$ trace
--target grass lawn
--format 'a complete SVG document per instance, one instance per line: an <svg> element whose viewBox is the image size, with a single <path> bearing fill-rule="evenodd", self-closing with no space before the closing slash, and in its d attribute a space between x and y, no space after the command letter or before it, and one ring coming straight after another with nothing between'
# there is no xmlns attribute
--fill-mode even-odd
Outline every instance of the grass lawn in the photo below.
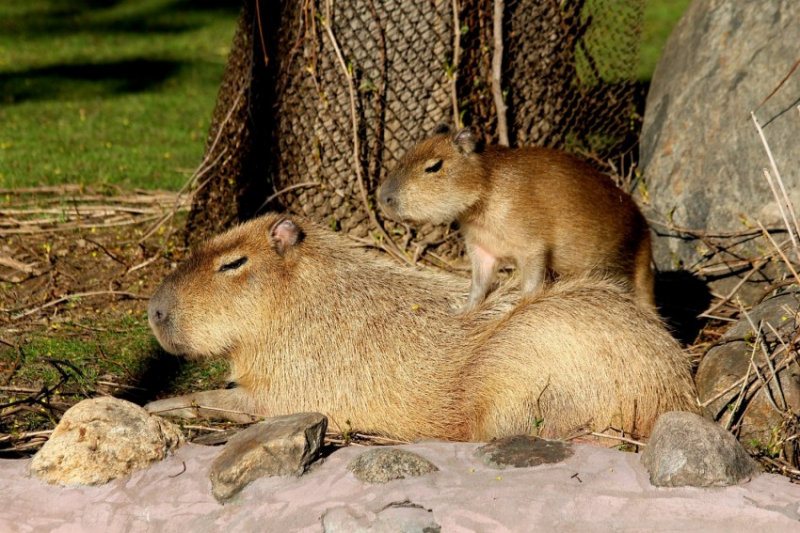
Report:
<svg viewBox="0 0 800 533"><path fill-rule="evenodd" d="M650 81L652 75L665 44L672 30L689 4L691 0L647 0L646 4L640 58L637 70L637 76L640 81Z"/></svg>
<svg viewBox="0 0 800 533"><path fill-rule="evenodd" d="M0 188L76 183L85 184L115 184L125 188L178 189L200 161L216 95L238 15L239 2L204 0L74 0L4 0L0 5L0 130Z"/></svg>
<svg viewBox="0 0 800 533"><path fill-rule="evenodd" d="M0 5L0 130L0 189L69 183L93 185L114 184L123 188L178 189L200 161L213 106L236 21L239 3L222 0L4 0ZM649 0L646 9L643 42L637 75L640 80L649 80L667 37L690 0Z"/></svg>

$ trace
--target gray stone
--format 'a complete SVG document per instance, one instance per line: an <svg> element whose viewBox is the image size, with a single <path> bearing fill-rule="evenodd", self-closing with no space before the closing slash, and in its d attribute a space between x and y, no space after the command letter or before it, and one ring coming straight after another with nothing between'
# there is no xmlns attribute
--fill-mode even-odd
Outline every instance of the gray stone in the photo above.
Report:
<svg viewBox="0 0 800 533"><path fill-rule="evenodd" d="M33 459L30 468L31 474L50 483L68 486L79 485L99 485L127 475L135 470L145 468L153 462L160 460L185 442L179 428L166 420L148 413L141 407L130 402L110 397L102 397L81 401L66 412L46 443Z"/></svg>
<svg viewBox="0 0 800 533"><path fill-rule="evenodd" d="M377 448L358 455L349 463L348 468L357 479L369 483L385 483L394 480L423 475L438 471L437 467L431 462L415 453L395 448Z"/></svg>
<svg viewBox="0 0 800 533"><path fill-rule="evenodd" d="M782 370L777 371L780 388L775 383L760 347L753 353L755 334L748 320L743 317L724 334L719 343L708 351L699 365L695 378L700 404L709 403L704 409L706 416L726 424L730 416L734 417L733 422L739 426L737 433L742 444L752 452L775 451L770 449L781 436L775 430L781 428L787 413L800 413L800 366L794 361ZM767 300L747 313L756 327L763 321L763 332L769 347L773 348L778 340L769 325L785 340L798 328L798 313L800 306L800 293L787 293ZM746 392L746 401L741 402L736 412L731 412L742 390L741 386L732 386L749 373L750 381L758 385L759 378L751 368L751 356L754 363L760 367L762 376L769 378L766 386L760 386L754 394ZM785 451L788 457L794 456L798 446L794 440L785 443ZM784 356L777 356L775 364L779 364Z"/></svg>
<svg viewBox="0 0 800 533"><path fill-rule="evenodd" d="M647 187L648 217L661 223L672 220L676 226L715 233L757 228L756 219L766 226L784 226L776 203L761 169L771 166L749 114L755 109L794 205L800 209L800 170L795 163L800 160L800 122L796 108L800 85L800 75L794 73L766 104L760 104L778 85L798 59L796 40L789 36L800 35L800 2L781 0L753 2L725 0L694 0L670 36L653 77L647 100L641 142L641 160ZM702 240L681 240L674 236L654 239L654 257L660 270L675 270L679 265L702 267L714 260ZM768 247L760 238L745 244L739 253L756 255L756 246ZM711 284L719 290L726 290L739 280L728 276ZM748 284L741 294L750 298L760 293L760 288ZM660 234L666 230L662 224L654 227ZM752 278L763 281L760 273Z"/></svg>
<svg viewBox="0 0 800 533"><path fill-rule="evenodd" d="M693 413L683 412L669 412L664 414L657 420L647 446L641 456L641 462L650 474L650 480L652 485L673 487L688 486L703 487L732 485L747 481L759 472L757 465L750 457L734 436L718 425Z"/></svg>
<svg viewBox="0 0 800 533"><path fill-rule="evenodd" d="M751 341L755 333L750 324L751 320L757 328L760 322L764 322L762 330L766 337L767 342L774 342L778 339L772 329L784 340L798 328L798 313L800 313L800 292L790 291L768 299L758 305L748 312L750 322L744 316L730 327L721 338L720 343L736 341Z"/></svg>
<svg viewBox="0 0 800 533"><path fill-rule="evenodd" d="M368 512L359 513L348 507L337 507L326 512L321 519L324 533L441 533L441 526L434 521L432 511L421 506L408 501L391 503L376 513Z"/></svg>
<svg viewBox="0 0 800 533"><path fill-rule="evenodd" d="M544 464L560 462L572 456L575 450L571 443L532 436L513 436L495 440L477 449L475 453L489 467L500 469L508 467L520 468L538 466Z"/></svg>
<svg viewBox="0 0 800 533"><path fill-rule="evenodd" d="M318 413L301 413L271 418L250 427L233 436L213 462L210 471L213 495L218 501L223 502L231 498L256 479L269 476L299 476L305 471L308 465L318 457L327 426L327 417Z"/></svg>

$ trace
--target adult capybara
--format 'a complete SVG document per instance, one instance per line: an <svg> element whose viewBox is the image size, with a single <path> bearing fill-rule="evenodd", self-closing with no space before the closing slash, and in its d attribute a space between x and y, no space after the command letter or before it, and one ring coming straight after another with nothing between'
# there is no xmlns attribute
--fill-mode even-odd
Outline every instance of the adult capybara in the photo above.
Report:
<svg viewBox="0 0 800 533"><path fill-rule="evenodd" d="M156 336L167 351L193 358L225 358L230 362L232 387L149 403L148 410L192 417L197 413L247 421L249 415L272 416L304 411L322 411L341 427L348 421L353 430L401 439L436 438L455 440L483 440L506 435L536 432L544 436L562 436L587 423L599 429L610 424L645 436L660 413L671 410L695 410L694 390L685 355L654 314L638 305L627 291L608 281L576 280L555 284L537 297L518 301L518 292L506 283L470 315L454 316L450 311L467 289L467 281L447 274L413 270L352 245L347 239L302 219L270 214L241 225L207 242L163 281L149 303L149 319Z"/></svg>
<svg viewBox="0 0 800 533"><path fill-rule="evenodd" d="M452 134L446 129L439 129L435 135L412 148L389 174L378 193L379 202L385 213L395 219L416 222L447 223L457 219L463 233L472 268L472 285L467 301L460 311L467 313L483 300L492 285L498 266L507 261L517 264L524 294L534 295L542 289L548 271L562 277L595 274L614 279L626 285L644 305L655 308L650 235L646 220L631 197L615 185L611 179L583 161L563 151L539 147L510 148L502 146L479 147L471 131L464 129Z"/></svg>

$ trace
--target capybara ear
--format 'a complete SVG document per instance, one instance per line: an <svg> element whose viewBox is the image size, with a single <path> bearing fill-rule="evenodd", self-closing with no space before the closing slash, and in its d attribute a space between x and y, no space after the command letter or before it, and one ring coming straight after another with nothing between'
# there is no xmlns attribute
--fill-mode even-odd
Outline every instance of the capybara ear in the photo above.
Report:
<svg viewBox="0 0 800 533"><path fill-rule="evenodd" d="M464 128L456 133L453 138L453 143L458 151L464 155L468 155L472 153L476 150L477 143L474 134L468 128Z"/></svg>
<svg viewBox="0 0 800 533"><path fill-rule="evenodd" d="M280 219L274 224L270 230L270 235L274 242L276 250L283 257L288 250L302 240L303 234L302 229L293 222L291 218L285 217Z"/></svg>
<svg viewBox="0 0 800 533"><path fill-rule="evenodd" d="M450 134L451 130L450 126L446 123L439 123L435 128L433 131L433 135L446 134Z"/></svg>

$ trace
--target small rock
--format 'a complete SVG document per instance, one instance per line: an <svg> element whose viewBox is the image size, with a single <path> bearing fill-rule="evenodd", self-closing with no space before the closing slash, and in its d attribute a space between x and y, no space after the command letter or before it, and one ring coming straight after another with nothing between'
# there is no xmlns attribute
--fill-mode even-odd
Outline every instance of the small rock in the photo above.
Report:
<svg viewBox="0 0 800 533"><path fill-rule="evenodd" d="M415 453L395 448L378 448L363 453L351 460L348 468L356 478L367 483L386 483L393 480L425 475L440 470L433 463Z"/></svg>
<svg viewBox="0 0 800 533"><path fill-rule="evenodd" d="M500 469L511 467L521 468L537 466L544 464L560 462L572 456L575 451L572 444L561 441L521 435L498 439L477 449L475 453L489 467Z"/></svg>
<svg viewBox="0 0 800 533"><path fill-rule="evenodd" d="M152 462L163 459L167 454L181 446L184 440L178 427L160 417L148 414L143 408L130 402L111 397L102 397L81 401L66 412L49 439L33 459L31 465L31 474L53 484L66 485L98 485L127 475L134 470L146 468Z"/></svg>
<svg viewBox="0 0 800 533"><path fill-rule="evenodd" d="M323 533L441 533L441 526L434 521L431 511L421 506L408 501L389 504L377 513L357 513L347 507L337 507L326 512L322 517Z"/></svg>
<svg viewBox="0 0 800 533"><path fill-rule="evenodd" d="M310 463L316 459L320 451L327 426L327 418L319 413L300 413L291 415L275 417L249 427L233 436L211 465L210 476L213 494L218 501L223 502L235 495L251 482L261 477L274 476L301 475Z"/></svg>
<svg viewBox="0 0 800 533"><path fill-rule="evenodd" d="M651 484L658 486L691 486L700 487L732 485L747 481L759 472L758 467L733 435L720 426L695 414L686 412L669 412L662 415L656 422L648 444L641 456L641 462L649 472Z"/></svg>

